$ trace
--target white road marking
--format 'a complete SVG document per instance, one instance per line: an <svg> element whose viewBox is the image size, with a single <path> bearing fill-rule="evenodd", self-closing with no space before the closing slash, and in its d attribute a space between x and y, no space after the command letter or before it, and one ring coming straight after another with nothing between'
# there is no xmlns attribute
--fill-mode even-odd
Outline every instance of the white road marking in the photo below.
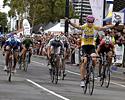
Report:
<svg viewBox="0 0 125 100"><path fill-rule="evenodd" d="M71 71L67 70L65 70L68 72L72 74L79 75L81 74L73 72Z"/></svg>
<svg viewBox="0 0 125 100"><path fill-rule="evenodd" d="M115 82L113 82L111 81L112 84L123 87L125 88L125 85L119 84ZM78 73L74 72L67 70L66 69L67 72L75 75L81 75ZM34 61L32 61L32 62L40 64L45 65L45 64ZM95 79L97 79L96 77Z"/></svg>
<svg viewBox="0 0 125 100"><path fill-rule="evenodd" d="M64 100L71 100L67 98L56 93L40 85L36 83L29 79L26 79L27 81L42 89L50 93L51 94L52 94Z"/></svg>
<svg viewBox="0 0 125 100"><path fill-rule="evenodd" d="M31 62L35 63L40 64L42 65L46 65L45 64L34 61Z"/></svg>
<svg viewBox="0 0 125 100"><path fill-rule="evenodd" d="M111 81L111 83L117 85L125 88L125 85L124 85L114 82Z"/></svg>

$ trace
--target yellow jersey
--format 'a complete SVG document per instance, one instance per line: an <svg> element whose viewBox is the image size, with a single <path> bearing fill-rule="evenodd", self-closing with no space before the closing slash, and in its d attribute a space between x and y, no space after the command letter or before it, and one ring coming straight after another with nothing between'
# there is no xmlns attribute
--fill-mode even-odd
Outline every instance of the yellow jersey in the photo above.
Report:
<svg viewBox="0 0 125 100"><path fill-rule="evenodd" d="M81 39L81 46L86 45L95 45L94 34L96 29L97 30L100 28L94 25L90 28L90 26L89 28L87 24L85 24L81 27L83 31Z"/></svg>

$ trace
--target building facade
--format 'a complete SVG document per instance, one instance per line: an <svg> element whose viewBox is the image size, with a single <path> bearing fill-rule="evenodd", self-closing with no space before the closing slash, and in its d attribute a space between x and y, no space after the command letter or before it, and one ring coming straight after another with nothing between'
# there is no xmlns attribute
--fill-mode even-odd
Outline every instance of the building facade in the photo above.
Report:
<svg viewBox="0 0 125 100"><path fill-rule="evenodd" d="M85 20L85 18L87 15L91 15L92 13L92 12L89 0L72 0L73 5L75 14L77 17L78 15L80 19L82 16L82 20Z"/></svg>

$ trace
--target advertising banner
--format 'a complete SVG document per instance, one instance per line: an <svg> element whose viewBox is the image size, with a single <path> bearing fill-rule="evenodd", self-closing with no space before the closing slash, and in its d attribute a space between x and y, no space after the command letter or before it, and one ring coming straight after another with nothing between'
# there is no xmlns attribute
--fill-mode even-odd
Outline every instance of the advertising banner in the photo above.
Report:
<svg viewBox="0 0 125 100"><path fill-rule="evenodd" d="M113 12L112 20L112 24L114 24L118 21L120 21L120 24L123 25L124 21L124 13L120 12Z"/></svg>
<svg viewBox="0 0 125 100"><path fill-rule="evenodd" d="M30 28L30 24L28 20L26 18L25 20L24 18L23 23L24 35L31 35Z"/></svg>
<svg viewBox="0 0 125 100"><path fill-rule="evenodd" d="M96 20L95 19L95 24L101 26L103 25L103 12L104 0L89 0L90 2L91 7L92 11L92 15L94 16Z"/></svg>

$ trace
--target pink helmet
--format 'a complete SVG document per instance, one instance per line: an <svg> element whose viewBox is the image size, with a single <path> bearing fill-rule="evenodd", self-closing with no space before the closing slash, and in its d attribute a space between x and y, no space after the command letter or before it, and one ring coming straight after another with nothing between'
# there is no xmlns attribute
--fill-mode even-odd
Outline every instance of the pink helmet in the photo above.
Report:
<svg viewBox="0 0 125 100"><path fill-rule="evenodd" d="M95 18L91 15L89 15L86 17L86 21L90 20L94 22Z"/></svg>

